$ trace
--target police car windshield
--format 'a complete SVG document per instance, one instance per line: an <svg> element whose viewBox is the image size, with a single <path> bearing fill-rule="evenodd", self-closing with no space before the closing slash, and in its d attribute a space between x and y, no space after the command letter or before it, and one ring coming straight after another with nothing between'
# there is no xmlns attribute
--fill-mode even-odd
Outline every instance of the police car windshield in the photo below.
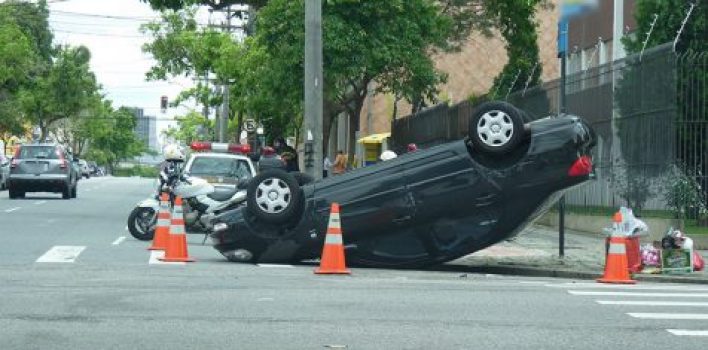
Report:
<svg viewBox="0 0 708 350"><path fill-rule="evenodd" d="M189 174L196 176L219 176L242 179L248 179L252 177L248 164L245 160L232 158L220 157L196 157L193 161L189 170Z"/></svg>

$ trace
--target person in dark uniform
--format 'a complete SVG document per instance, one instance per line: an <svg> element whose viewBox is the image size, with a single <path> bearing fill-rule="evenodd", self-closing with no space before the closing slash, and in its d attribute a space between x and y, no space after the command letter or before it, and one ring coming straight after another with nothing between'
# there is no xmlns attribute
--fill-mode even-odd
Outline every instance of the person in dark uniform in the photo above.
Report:
<svg viewBox="0 0 708 350"><path fill-rule="evenodd" d="M298 172L300 171L299 167L297 151L292 147L288 145L283 137L280 137L275 140L274 145L275 150L286 163L286 171L291 172Z"/></svg>

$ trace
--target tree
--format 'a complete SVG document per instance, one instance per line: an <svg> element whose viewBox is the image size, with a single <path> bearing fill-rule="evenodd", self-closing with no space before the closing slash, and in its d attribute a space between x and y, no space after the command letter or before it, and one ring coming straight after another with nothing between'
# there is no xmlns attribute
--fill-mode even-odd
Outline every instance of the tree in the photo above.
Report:
<svg viewBox="0 0 708 350"><path fill-rule="evenodd" d="M98 163L105 164L112 170L119 161L133 157L141 154L145 149L144 143L137 137L133 131L136 125L136 120L134 115L128 108L121 108L114 110L109 101L104 101L103 105L104 113L102 116L95 118L94 122L91 127L94 134L91 144L91 147L87 153L87 157L96 160Z"/></svg>
<svg viewBox="0 0 708 350"><path fill-rule="evenodd" d="M161 20L149 23L141 27L142 32L152 35L155 40L143 46L143 51L151 54L157 62L145 76L150 80L166 80L170 77L183 76L199 79L197 85L182 92L172 104L177 105L187 100L193 99L204 107L204 116L208 116L209 108L221 105L221 96L211 92L209 80L216 74L215 79L222 84L228 80L215 69L216 64L228 64L234 62L221 54L226 47L239 45L227 34L218 32L210 28L199 28L194 17L194 8L180 11L163 11Z"/></svg>
<svg viewBox="0 0 708 350"><path fill-rule="evenodd" d="M181 141L186 144L190 144L194 141L203 140L210 140L214 137L213 128L214 120L209 120L197 112L193 111L184 116L176 117L178 128L174 129L170 129L164 132L165 135L172 138L177 141Z"/></svg>
<svg viewBox="0 0 708 350"><path fill-rule="evenodd" d="M24 111L29 119L41 129L40 141L45 141L54 123L64 118L76 118L83 109L87 107L98 88L95 77L89 68L90 54L89 50L83 46L75 47L64 46L59 48L58 54L54 62L46 73L35 78L29 86L21 92L20 98Z"/></svg>
<svg viewBox="0 0 708 350"><path fill-rule="evenodd" d="M538 84L542 69L540 62L535 17L536 9L540 6L548 6L547 0L531 0L527 1L509 0L489 0L485 2L485 9L495 18L495 27L499 29L506 43L506 49L508 60L501 73L495 78L494 83L490 91L494 92L493 99L506 94L523 88L530 77L530 86Z"/></svg>
<svg viewBox="0 0 708 350"><path fill-rule="evenodd" d="M53 35L48 23L49 11L46 0L41 0L34 3L17 0L8 0L0 4L0 16L6 15L0 23L12 22L16 24L27 38L29 38L33 49L40 58L39 62L46 64L50 63L54 52L53 43Z"/></svg>
<svg viewBox="0 0 708 350"><path fill-rule="evenodd" d="M255 8L259 8L265 5L269 0L141 0L142 2L149 3L153 9L160 10L179 10L196 5L202 5L207 6L215 10L219 10L234 5L249 5Z"/></svg>
<svg viewBox="0 0 708 350"><path fill-rule="evenodd" d="M329 127L336 116L344 112L350 117L350 136L352 140L359 127L359 116L370 83L375 82L378 93L397 93L410 102L419 99L433 99L437 91L436 86L445 80L445 75L436 70L430 55L432 49L449 47L453 22L451 18L444 15L440 4L422 0L395 0L383 2L374 1L330 0L323 8L324 106L324 138L328 138ZM242 72L246 81L255 82L242 92L262 105L262 101L270 101L271 105L286 110L288 115L282 117L295 121L294 116L302 116L304 49L304 0L295 1L273 0L260 9L256 24L258 29L251 43L247 44L247 61L257 66L244 66L248 71ZM297 107L295 114L291 114L291 107ZM261 110L253 113L264 115Z"/></svg>

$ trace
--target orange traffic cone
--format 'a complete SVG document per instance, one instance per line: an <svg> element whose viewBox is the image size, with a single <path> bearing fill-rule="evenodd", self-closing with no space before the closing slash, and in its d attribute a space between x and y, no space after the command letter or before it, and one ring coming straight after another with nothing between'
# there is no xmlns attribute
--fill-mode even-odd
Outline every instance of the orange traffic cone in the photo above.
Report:
<svg viewBox="0 0 708 350"><path fill-rule="evenodd" d="M190 262L195 260L188 256L186 238L182 208L182 197L176 196L169 232L169 237L167 246L164 257L158 259L167 262Z"/></svg>
<svg viewBox="0 0 708 350"><path fill-rule="evenodd" d="M350 274L351 272L346 268L341 226L339 214L339 205L336 203L332 203L331 208L328 227L326 233L325 242L322 253L320 266L313 272L316 274Z"/></svg>
<svg viewBox="0 0 708 350"><path fill-rule="evenodd" d="M166 193L162 193L160 197L160 206L157 217L157 225L155 231L152 245L147 250L165 250L167 247L169 236L169 230L171 218L169 207L169 195Z"/></svg>
<svg viewBox="0 0 708 350"><path fill-rule="evenodd" d="M628 262L626 252L625 238L623 237L611 236L607 257L604 276L596 281L603 283L630 284L636 283L636 281L631 279L628 269Z"/></svg>

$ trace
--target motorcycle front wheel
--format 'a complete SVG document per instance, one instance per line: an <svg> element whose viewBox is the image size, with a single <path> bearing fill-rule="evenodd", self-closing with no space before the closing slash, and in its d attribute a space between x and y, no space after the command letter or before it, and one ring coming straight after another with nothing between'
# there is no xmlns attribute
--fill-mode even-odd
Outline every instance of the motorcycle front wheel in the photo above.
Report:
<svg viewBox="0 0 708 350"><path fill-rule="evenodd" d="M156 214L154 209L145 207L135 207L129 215L127 226L130 233L136 239L144 241L149 241L153 239L156 221Z"/></svg>

